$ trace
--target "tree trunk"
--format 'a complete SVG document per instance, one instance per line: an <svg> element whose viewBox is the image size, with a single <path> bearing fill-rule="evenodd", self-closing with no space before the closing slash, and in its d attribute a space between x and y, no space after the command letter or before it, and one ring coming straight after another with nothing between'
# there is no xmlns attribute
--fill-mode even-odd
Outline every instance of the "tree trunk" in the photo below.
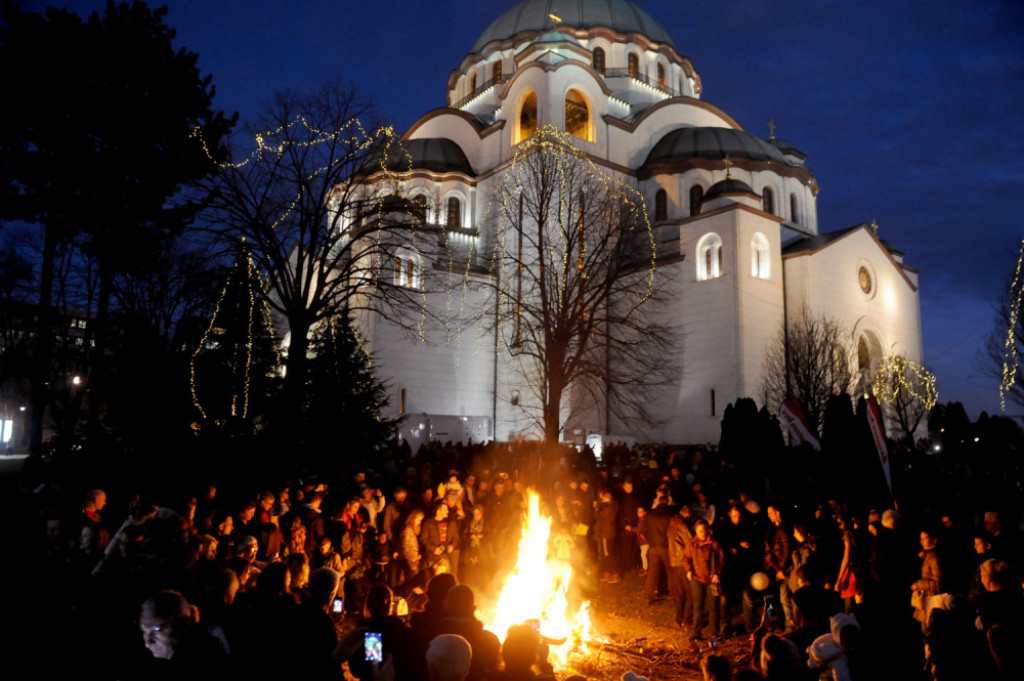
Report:
<svg viewBox="0 0 1024 681"><path fill-rule="evenodd" d="M106 374L106 340L108 336L109 308L113 284L113 275L109 267L100 264L99 275L99 286L96 318L91 325L94 344L91 351L87 400L87 442L94 446L98 445L102 426L100 421L101 407L105 398Z"/></svg>
<svg viewBox="0 0 1024 681"><path fill-rule="evenodd" d="M29 421L29 453L34 456L42 454L45 412L48 401L48 383L50 379L52 348L52 293L57 242L57 227L48 223L45 232L43 254L40 275L40 293L37 311L38 318L36 342L33 354L33 367L31 381L32 410Z"/></svg>
<svg viewBox="0 0 1024 681"><path fill-rule="evenodd" d="M309 332L310 324L304 320L293 319L289 321L290 337L284 385L284 397L285 423L287 428L297 428L301 422L306 387L308 367Z"/></svg>

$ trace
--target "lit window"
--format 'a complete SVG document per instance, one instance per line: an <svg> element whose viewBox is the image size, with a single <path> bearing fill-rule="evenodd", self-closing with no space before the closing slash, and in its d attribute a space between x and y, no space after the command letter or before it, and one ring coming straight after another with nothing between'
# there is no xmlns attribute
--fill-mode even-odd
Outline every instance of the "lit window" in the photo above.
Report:
<svg viewBox="0 0 1024 681"><path fill-rule="evenodd" d="M799 223L798 199L796 193L792 193L790 196L791 222L795 223Z"/></svg>
<svg viewBox="0 0 1024 681"><path fill-rule="evenodd" d="M492 80L494 84L501 84L503 81L502 64L503 63L499 60L493 63L492 70Z"/></svg>
<svg viewBox="0 0 1024 681"><path fill-rule="evenodd" d="M698 243L697 250L697 280L702 281L722 277L723 268L722 240L716 233L710 233L703 236Z"/></svg>
<svg viewBox="0 0 1024 681"><path fill-rule="evenodd" d="M690 215L693 216L698 215L700 211L700 206L703 196L703 188L699 185L695 185L690 188L689 195L689 201Z"/></svg>
<svg viewBox="0 0 1024 681"><path fill-rule="evenodd" d="M762 191L762 205L764 212L775 215L774 193L772 189L766 186Z"/></svg>
<svg viewBox="0 0 1024 681"><path fill-rule="evenodd" d="M628 56L628 73L630 77L637 78L640 72L639 65L639 56L635 53L630 53Z"/></svg>
<svg viewBox="0 0 1024 681"><path fill-rule="evenodd" d="M447 204L446 226L451 227L462 227L461 210L461 201L456 197L449 197Z"/></svg>
<svg viewBox="0 0 1024 681"><path fill-rule="evenodd" d="M660 62L657 66L657 80L658 88L662 90L666 90L665 68Z"/></svg>
<svg viewBox="0 0 1024 681"><path fill-rule="evenodd" d="M518 133L516 137L516 143L520 142L530 137L536 132L537 126L537 114L538 104L536 92L531 91L523 100L520 109L518 119Z"/></svg>
<svg viewBox="0 0 1024 681"><path fill-rule="evenodd" d="M659 189L655 196L655 221L663 221L667 219L667 192L663 189Z"/></svg>
<svg viewBox="0 0 1024 681"><path fill-rule="evenodd" d="M589 108L586 99L578 90L568 90L565 101L565 131L577 137L590 140L589 132L590 126Z"/></svg>
<svg viewBox="0 0 1024 681"><path fill-rule="evenodd" d="M406 253L401 253L395 258L394 265L394 284L406 288L419 289L421 285L420 276L420 266L418 257L414 255Z"/></svg>
<svg viewBox="0 0 1024 681"><path fill-rule="evenodd" d="M475 92L477 88L477 77L475 73L470 76L469 95Z"/></svg>
<svg viewBox="0 0 1024 681"><path fill-rule="evenodd" d="M762 279L768 279L770 276L770 263L769 248L767 238L761 233L756 233L751 242L751 272L752 276Z"/></svg>
<svg viewBox="0 0 1024 681"><path fill-rule="evenodd" d="M599 47L594 49L593 54L592 66L597 73L604 75L605 73L605 51Z"/></svg>

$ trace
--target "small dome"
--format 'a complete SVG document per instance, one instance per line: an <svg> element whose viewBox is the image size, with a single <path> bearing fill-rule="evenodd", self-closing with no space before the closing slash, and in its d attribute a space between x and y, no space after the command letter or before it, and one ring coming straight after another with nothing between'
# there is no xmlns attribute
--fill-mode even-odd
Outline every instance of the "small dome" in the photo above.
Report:
<svg viewBox="0 0 1024 681"><path fill-rule="evenodd" d="M399 172L420 169L441 173L448 172L458 172L472 176L474 172L464 152L454 141L444 138L417 138L403 142L404 151L400 148L393 148L388 155L386 165L390 171Z"/></svg>
<svg viewBox="0 0 1024 681"><path fill-rule="evenodd" d="M663 43L676 47L667 32L643 10L627 0L575 0L569 3L552 0L524 0L501 14L483 33L473 47L472 52L477 52L491 41L508 39L521 32L530 30L543 32L553 27L554 22L549 15L557 15L563 25L580 28L607 27L621 33L637 32L644 35L654 42Z"/></svg>
<svg viewBox="0 0 1024 681"><path fill-rule="evenodd" d="M782 153L788 155L796 157L802 160L806 158L806 154L797 149L791 142L780 138L772 138L767 141Z"/></svg>
<svg viewBox="0 0 1024 681"><path fill-rule="evenodd" d="M758 196L748 184L740 180L729 177L725 179L715 183L709 187L702 200L706 202L717 197L730 194L742 193L752 195L756 197Z"/></svg>
<svg viewBox="0 0 1024 681"><path fill-rule="evenodd" d="M715 127L686 127L671 131L662 137L651 150L644 164L645 167L656 164L678 162L696 158L710 159L743 158L758 161L773 161L786 165L792 165L779 150L767 142L741 130Z"/></svg>

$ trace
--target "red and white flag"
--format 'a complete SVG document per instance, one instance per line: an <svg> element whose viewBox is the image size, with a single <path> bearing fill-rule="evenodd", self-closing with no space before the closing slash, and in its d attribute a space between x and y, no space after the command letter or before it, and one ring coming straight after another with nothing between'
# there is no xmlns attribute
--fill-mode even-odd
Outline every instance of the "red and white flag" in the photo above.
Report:
<svg viewBox="0 0 1024 681"><path fill-rule="evenodd" d="M811 429L804 412L797 399L790 398L784 401L780 409L780 418L790 431L799 441L810 444L816 451L821 451L821 445L816 433Z"/></svg>
<svg viewBox="0 0 1024 681"><path fill-rule="evenodd" d="M884 429L884 424L881 417L877 401L874 395L870 395L867 400L867 413L868 421L871 432L880 460L889 490L890 494L892 493L891 477L887 444Z"/></svg>

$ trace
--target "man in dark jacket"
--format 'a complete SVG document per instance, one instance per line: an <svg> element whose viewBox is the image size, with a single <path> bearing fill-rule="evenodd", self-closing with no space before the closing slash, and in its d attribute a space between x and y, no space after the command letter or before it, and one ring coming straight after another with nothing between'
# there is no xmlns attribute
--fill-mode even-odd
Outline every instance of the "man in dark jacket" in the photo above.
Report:
<svg viewBox="0 0 1024 681"><path fill-rule="evenodd" d="M690 582L693 605L693 617L690 635L692 640L699 640L704 618L706 615L712 636L724 634L723 607L724 603L721 594L721 572L725 559L722 549L712 537L708 523L702 519L696 522L694 529L694 536L686 548L683 558L687 578Z"/></svg>
<svg viewBox="0 0 1024 681"><path fill-rule="evenodd" d="M668 575L669 571L668 535L672 513L667 504L667 494L659 494L654 506L645 518L645 532L649 544L648 555L648 570L643 593L649 604L653 603L657 597L659 582L663 573Z"/></svg>

